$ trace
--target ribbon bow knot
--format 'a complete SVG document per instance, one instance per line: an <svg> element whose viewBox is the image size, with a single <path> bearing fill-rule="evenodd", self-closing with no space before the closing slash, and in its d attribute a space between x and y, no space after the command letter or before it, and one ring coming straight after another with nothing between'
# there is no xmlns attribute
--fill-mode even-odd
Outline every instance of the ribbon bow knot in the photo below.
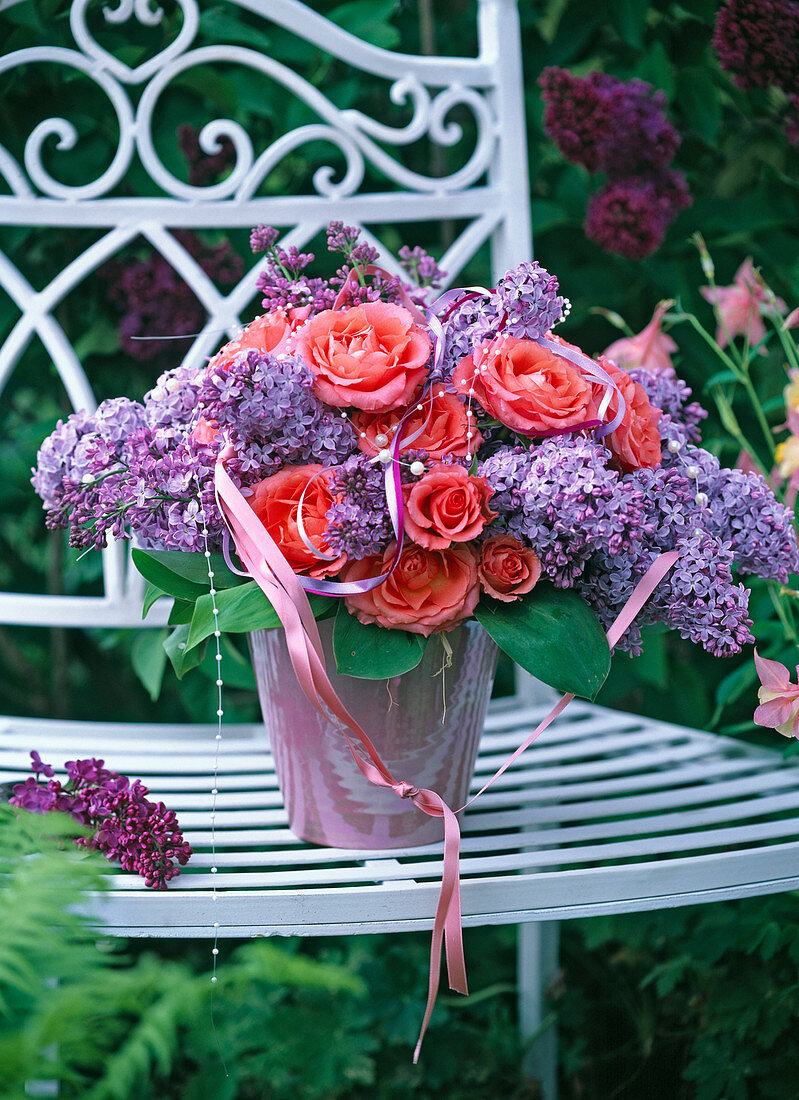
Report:
<svg viewBox="0 0 799 1100"><path fill-rule="evenodd" d="M420 789L405 781L402 781L395 784L391 788L400 799L415 799L421 793Z"/></svg>

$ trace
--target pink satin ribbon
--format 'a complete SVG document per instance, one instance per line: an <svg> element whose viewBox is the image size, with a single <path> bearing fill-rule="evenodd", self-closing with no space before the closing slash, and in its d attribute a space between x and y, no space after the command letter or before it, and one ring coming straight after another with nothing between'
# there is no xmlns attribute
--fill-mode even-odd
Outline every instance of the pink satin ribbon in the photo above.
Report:
<svg viewBox="0 0 799 1100"><path fill-rule="evenodd" d="M462 936L459 863L460 829L455 813L436 792L393 778L372 742L338 697L327 675L320 636L306 593L305 580L296 575L225 469L225 463L236 454L229 443L218 457L215 470L215 489L220 509L228 525L240 559L273 606L285 630L288 650L299 685L310 702L323 714L329 712L338 720L355 762L364 776L373 784L391 789L398 797L410 799L424 814L444 819L444 847L442 881L433 926L427 1003L413 1060L416 1064L438 991L441 949L445 947L449 987L464 994L468 992ZM661 580L678 558L674 551L654 560L607 634L609 643L614 646ZM575 696L565 694L539 726L470 801L482 794L551 723Z"/></svg>

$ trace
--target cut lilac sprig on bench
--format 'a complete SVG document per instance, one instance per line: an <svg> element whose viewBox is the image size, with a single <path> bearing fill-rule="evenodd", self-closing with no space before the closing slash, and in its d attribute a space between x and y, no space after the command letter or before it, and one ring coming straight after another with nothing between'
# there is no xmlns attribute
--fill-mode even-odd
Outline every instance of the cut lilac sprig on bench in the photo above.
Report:
<svg viewBox="0 0 799 1100"><path fill-rule="evenodd" d="M76 838L77 845L102 851L109 860L117 860L124 869L141 875L147 887L165 889L168 882L180 873L179 866L187 864L193 849L184 839L175 814L161 802L155 803L148 799L149 790L138 780L133 781L105 768L103 760L92 758L65 763L68 779L65 786L56 778L53 767L43 762L36 751L30 753L35 776L15 785L10 804L32 812L43 813L53 810L66 813L93 831L93 836ZM48 782L39 782L40 775Z"/></svg>

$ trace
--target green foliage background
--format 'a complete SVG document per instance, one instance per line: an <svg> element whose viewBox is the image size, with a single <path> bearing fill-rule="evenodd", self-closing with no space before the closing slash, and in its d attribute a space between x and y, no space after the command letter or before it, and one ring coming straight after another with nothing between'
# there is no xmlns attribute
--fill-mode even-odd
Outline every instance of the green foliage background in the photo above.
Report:
<svg viewBox="0 0 799 1100"><path fill-rule="evenodd" d="M478 993L467 1010L447 1004L436 1015L423 1073L410 1070L406 1054L416 1029L426 947L422 939L244 946L224 953L216 1021L233 1073L223 1080L208 1025L205 947L117 952L56 912L54 894L45 899L45 875L65 876L62 853L5 822L2 840L15 877L3 888L4 938L0 966L0 1095L16 1096L41 1047L57 1039L65 1096L126 1097L359 1097L535 1095L519 1074L513 1031L511 933L470 933ZM797 154L782 134L776 92L743 93L721 72L710 46L714 0L521 0L532 210L537 259L557 273L574 309L563 334L595 352L618 335L594 307L617 311L638 331L661 298L675 298L714 327L698 288L704 281L690 235L702 231L724 285L748 254L791 308L798 303ZM564 982L553 993L563 1035L562 1095L577 1098L787 1098L795 1095L796 1057L788 1029L796 1009L797 899L789 897L566 927ZM644 79L664 90L683 142L675 163L687 175L694 199L653 258L636 263L603 253L583 236L582 221L588 196L601 183L564 161L542 130L537 75L551 64ZM0 628L0 711L48 716L205 720L214 708L210 662L179 683L167 672L157 634ZM69 406L40 345L33 344L9 385L0 413L3 508L0 517L0 587L33 591L96 592L100 570L95 554L78 559L57 536L47 536L28 479L39 443ZM717 663L687 644L656 632L637 663L618 657L600 700L683 722L750 734L754 691L746 660ZM171 171L186 178L174 138L177 124L228 116L244 123L262 147L279 132L313 120L306 107L272 84L247 78L231 67L209 77L179 79L160 113L156 145ZM476 48L475 0L321 0L312 7L367 40L388 48L470 55ZM333 101L401 126L408 112L387 106L386 83L359 81L346 66L231 4L203 0L201 37L263 48L322 87ZM123 356L100 274L59 306L58 319L77 344L100 396L142 396L156 372ZM47 151L46 162L57 177L76 184L97 178L115 149L116 130L101 96L86 80L69 80L70 115L81 132L79 156ZM32 95L29 73L4 79L0 108L2 139L18 157L33 126L52 114L64 93L60 78L40 67ZM65 260L99 236L88 231L1 229L0 241L36 287L44 285ZM28 1L0 9L1 52L43 44L71 45L66 0ZM104 43L133 65L170 36L179 16L166 0L163 28L102 28ZM329 148L313 145L287 157L264 185L271 194L306 190L314 170L329 160ZM226 714L233 720L255 716L251 677L242 649L228 641ZM717 368L698 338L681 327L681 371L707 406L705 383ZM773 349L757 365L757 385L777 425L784 374L780 355ZM752 597L758 635L777 645L781 636L766 589ZM408 227L409 239L440 255L458 225L443 224L433 230ZM729 462L736 457L715 414L705 430L707 444ZM88 864L72 861L72 898L96 880ZM0 339L17 319L12 301L0 291ZM458 165L461 146L432 154L442 174ZM406 150L409 165L428 165L432 152L422 142ZM463 280L488 280L488 256L481 252ZM120 190L132 194L146 185L137 167ZM9 937L7 917L18 903L24 918ZM56 992L38 980L43 973L60 980ZM246 234L236 233L231 242L245 256ZM396 231L385 229L386 243L400 245ZM99 1L89 11L100 28Z"/></svg>

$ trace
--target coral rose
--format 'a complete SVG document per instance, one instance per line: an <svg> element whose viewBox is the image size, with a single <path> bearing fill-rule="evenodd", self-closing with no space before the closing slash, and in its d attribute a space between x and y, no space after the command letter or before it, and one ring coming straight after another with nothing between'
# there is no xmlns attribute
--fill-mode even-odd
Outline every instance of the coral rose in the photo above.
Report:
<svg viewBox="0 0 799 1100"><path fill-rule="evenodd" d="M475 452L482 442L482 437L467 412L467 408L462 400L439 384L432 388L431 399L426 399L413 410L403 430L403 437L408 438L421 430L420 435L409 444L410 448L424 450L433 459L440 459L447 455L462 457ZM378 436L384 436L389 443L397 425L408 410L402 409L374 414L359 411L351 416L351 421L358 435L358 447L371 457L388 444L375 442ZM466 436L470 429L473 433L471 437Z"/></svg>
<svg viewBox="0 0 799 1100"><path fill-rule="evenodd" d="M541 575L541 563L535 551L524 545L512 535L500 534L487 539L482 546L482 554L478 569L478 575L483 589L488 596L503 602L512 602L528 592L534 587Z"/></svg>
<svg viewBox="0 0 799 1100"><path fill-rule="evenodd" d="M475 396L484 409L508 427L530 435L573 428L587 421L592 397L591 387L579 370L568 361L533 341L504 336L482 344L456 366L452 379L453 385L458 392L467 393L473 388Z"/></svg>
<svg viewBox="0 0 799 1100"><path fill-rule="evenodd" d="M276 354L287 351L290 338L293 334L306 320L310 312L310 306L301 309L279 310L273 311L256 318L245 327L238 338L225 344L209 362L209 370L224 370L239 353L252 349L262 352Z"/></svg>
<svg viewBox="0 0 799 1100"><path fill-rule="evenodd" d="M305 533L311 543L324 553L330 553L324 537L327 527L326 514L334 502L325 477L318 477L309 485L312 478L325 469L316 463L298 466L288 466L254 485L248 502L259 519L277 544L294 571L314 577L323 577L338 573L347 560L344 554L330 561L317 557L306 545L301 536L298 523L299 502L304 490L309 486L303 501L302 520Z"/></svg>
<svg viewBox="0 0 799 1100"><path fill-rule="evenodd" d="M629 374L600 355L598 362L618 386L625 402L625 410L621 425L604 439L618 465L626 473L642 468L659 466L661 460L661 439L658 426L662 411L652 406L643 387L632 379ZM613 391L605 417L606 422L612 420L619 406L617 393ZM606 390L600 383L594 386L595 401L599 404L605 396Z"/></svg>
<svg viewBox="0 0 799 1100"><path fill-rule="evenodd" d="M449 631L472 614L480 596L477 569L478 553L469 545L458 545L445 550L429 550L412 543L406 543L395 571L383 584L366 593L346 598L347 607L360 621L428 636L432 633ZM381 556L374 556L349 563L341 578L350 582L378 575L387 569L394 555L395 544L391 544Z"/></svg>
<svg viewBox="0 0 799 1100"><path fill-rule="evenodd" d="M417 482L404 488L405 506L405 530L409 537L419 545L429 549L443 549L453 542L467 542L475 538L497 514L488 508L488 501L495 491L484 478L469 475L462 466L437 463Z"/></svg>
<svg viewBox="0 0 799 1100"><path fill-rule="evenodd" d="M374 412L392 409L409 403L424 379L431 346L427 333L414 323L410 312L403 307L383 302L372 302L345 310L326 310L313 317L297 335L295 351L309 366L315 377L313 389L318 398L335 407L353 407Z"/></svg>

